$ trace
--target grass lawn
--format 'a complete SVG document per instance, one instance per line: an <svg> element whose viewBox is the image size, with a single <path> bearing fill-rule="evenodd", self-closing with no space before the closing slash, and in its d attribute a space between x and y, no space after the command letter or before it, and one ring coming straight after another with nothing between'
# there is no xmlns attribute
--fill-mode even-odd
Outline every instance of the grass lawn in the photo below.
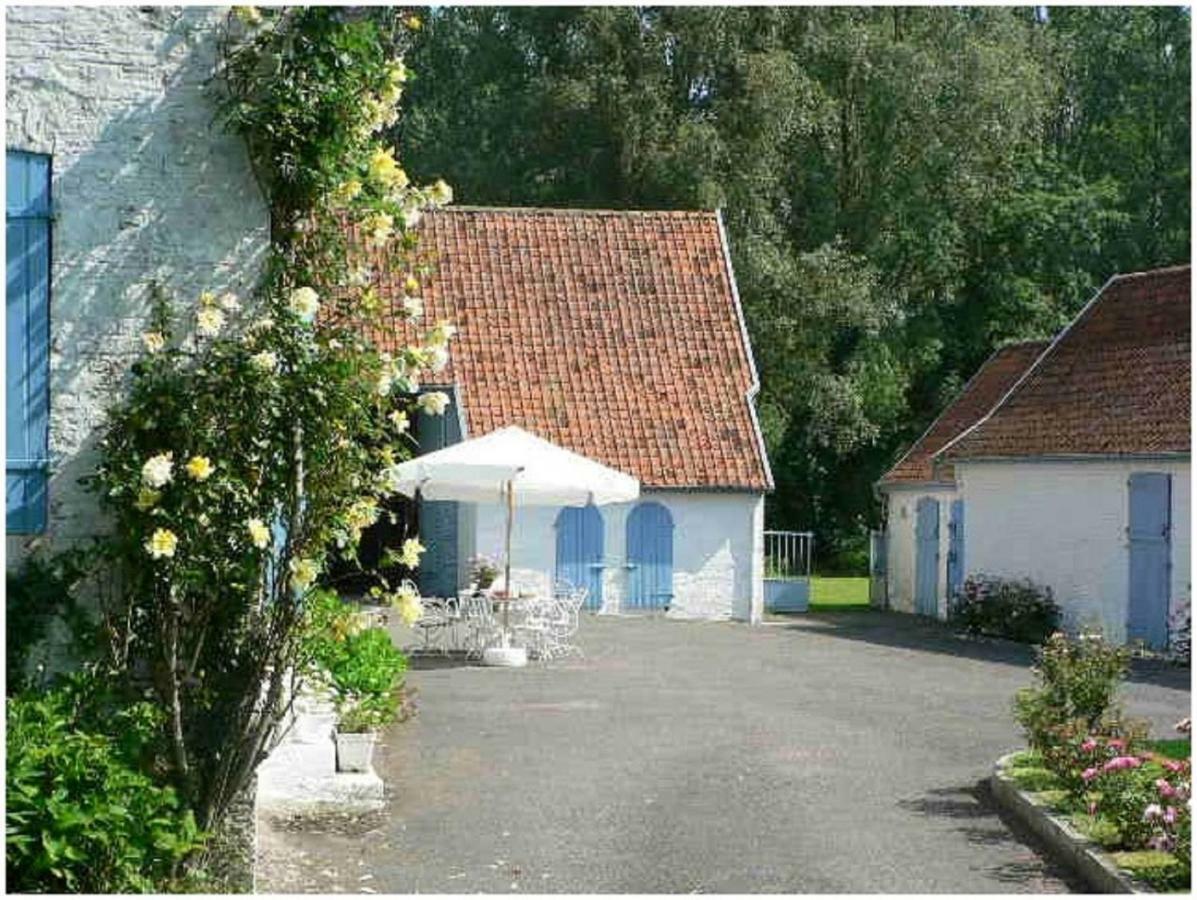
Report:
<svg viewBox="0 0 1197 900"><path fill-rule="evenodd" d="M1149 741L1148 746L1154 751L1171 759L1178 760L1190 759L1191 749L1190 739L1181 739L1164 739Z"/></svg>
<svg viewBox="0 0 1197 900"><path fill-rule="evenodd" d="M814 576L812 582L811 608L816 609L824 609L829 610L868 606L869 579L865 577L826 577Z"/></svg>

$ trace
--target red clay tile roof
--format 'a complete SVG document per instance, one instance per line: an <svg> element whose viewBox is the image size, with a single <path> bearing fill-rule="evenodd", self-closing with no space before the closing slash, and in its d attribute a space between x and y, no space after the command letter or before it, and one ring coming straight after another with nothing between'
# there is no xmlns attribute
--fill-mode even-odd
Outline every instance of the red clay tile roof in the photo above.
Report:
<svg viewBox="0 0 1197 900"><path fill-rule="evenodd" d="M446 318L458 326L449 369L425 380L456 384L469 435L478 436L511 423L638 477L645 487L700 487L769 490L773 485L751 402L757 383L717 212L629 212L458 207L427 214L421 224L421 248L434 250L437 273L424 287L425 323ZM384 296L399 297L403 273L386 272L377 257Z"/></svg>
<svg viewBox="0 0 1197 900"><path fill-rule="evenodd" d="M1007 392L1048 345L1049 341L1030 341L1008 345L997 350L977 371L954 400L946 407L923 434L880 481L882 485L891 484L937 482L950 482L955 478L951 464L933 459L938 451L984 416Z"/></svg>
<svg viewBox="0 0 1197 900"><path fill-rule="evenodd" d="M948 459L1034 456L1180 454L1190 453L1190 379L1191 373L1190 266L1184 266L1114 277L1065 330L1013 390L990 414L943 451Z"/></svg>

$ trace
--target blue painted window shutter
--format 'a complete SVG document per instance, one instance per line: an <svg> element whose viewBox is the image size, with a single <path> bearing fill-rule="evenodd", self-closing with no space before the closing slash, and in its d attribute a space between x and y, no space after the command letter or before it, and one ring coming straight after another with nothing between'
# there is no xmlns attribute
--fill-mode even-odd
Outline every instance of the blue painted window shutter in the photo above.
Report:
<svg viewBox="0 0 1197 900"><path fill-rule="evenodd" d="M8 533L38 533L46 527L49 405L49 297L51 220L50 215L50 157L10 150L6 155L6 214L7 314L6 383L7 483L6 516Z"/></svg>

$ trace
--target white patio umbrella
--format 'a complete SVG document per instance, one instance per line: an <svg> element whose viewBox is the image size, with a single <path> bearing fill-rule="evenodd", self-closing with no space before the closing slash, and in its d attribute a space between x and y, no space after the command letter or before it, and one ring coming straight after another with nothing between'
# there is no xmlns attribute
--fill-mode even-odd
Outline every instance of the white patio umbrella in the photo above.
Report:
<svg viewBox="0 0 1197 900"><path fill-rule="evenodd" d="M638 479L552 443L518 427L509 426L394 466L390 471L391 483L401 493L414 498L417 494L429 500L452 500L470 502L505 502L507 509L505 547L505 586L511 592L511 539L515 505L585 506L632 501L640 495ZM503 627L506 635L508 620L505 603Z"/></svg>

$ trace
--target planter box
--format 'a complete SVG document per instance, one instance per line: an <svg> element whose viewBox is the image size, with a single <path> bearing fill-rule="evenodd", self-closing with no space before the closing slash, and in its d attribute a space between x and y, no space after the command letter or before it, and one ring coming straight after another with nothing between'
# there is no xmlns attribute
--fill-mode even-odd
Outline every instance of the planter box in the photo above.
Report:
<svg viewBox="0 0 1197 900"><path fill-rule="evenodd" d="M997 804L1017 818L1040 838L1055 859L1072 870L1096 893L1109 894L1155 893L1151 887L1141 882L1128 872L1121 869L1103 849L1080 833L1067 821L1054 813L1030 793L1021 789L1007 773L1011 758L1016 754L1012 753L1001 758L996 764L990 780L992 795Z"/></svg>
<svg viewBox="0 0 1197 900"><path fill-rule="evenodd" d="M336 767L338 772L359 772L363 773L372 771L371 764L374 747L377 735L373 732L355 733L336 732Z"/></svg>
<svg viewBox="0 0 1197 900"><path fill-rule="evenodd" d="M766 578L764 582L765 592L765 606L768 611L775 612L805 612L809 611L810 593L810 579L772 579Z"/></svg>

